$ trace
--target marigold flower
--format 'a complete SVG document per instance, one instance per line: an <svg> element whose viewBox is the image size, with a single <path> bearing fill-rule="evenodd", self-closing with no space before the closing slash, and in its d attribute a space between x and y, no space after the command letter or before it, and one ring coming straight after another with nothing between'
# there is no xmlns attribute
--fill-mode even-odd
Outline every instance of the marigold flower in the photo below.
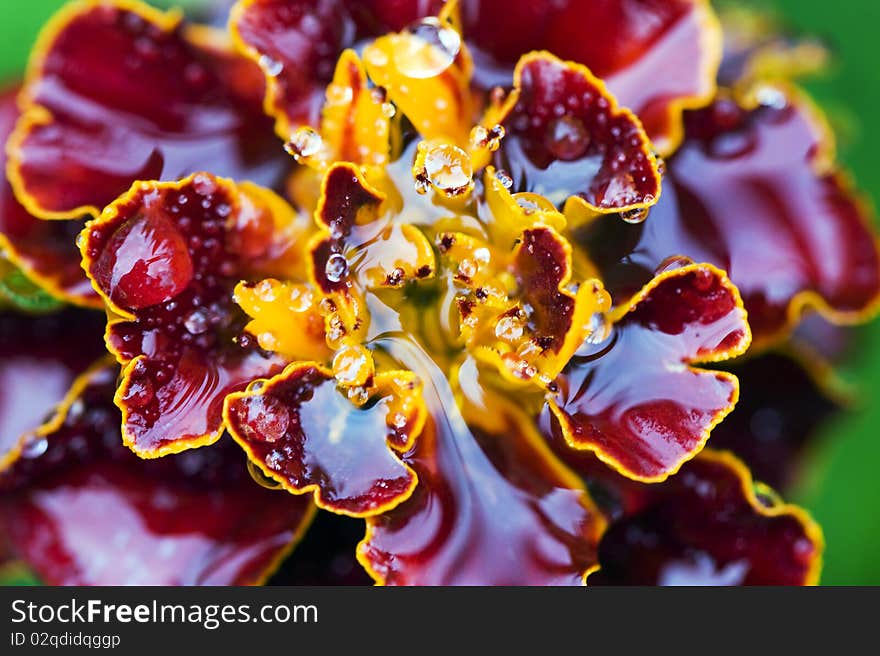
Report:
<svg viewBox="0 0 880 656"><path fill-rule="evenodd" d="M811 67L793 65L807 45L780 40L738 14L721 22L707 0L551 3L485 0L237 0L226 31L128 0L81 0L66 7L43 29L22 86L0 95L0 132L7 141L7 178L0 192L0 436L0 526L10 553L52 584L251 584L264 582L281 566L285 582L358 581L358 566L378 585L815 584L824 544L820 529L804 510L785 503L766 483L785 487L815 421L842 405L845 394L832 382L832 355L806 346L832 324L867 320L880 302L880 258L869 212L836 163L829 129L793 78ZM316 513L362 518L367 529L359 544L335 544L345 531L319 519L320 552L347 559L349 569L304 573L293 550ZM2 293L14 275L28 282L26 291Z"/></svg>

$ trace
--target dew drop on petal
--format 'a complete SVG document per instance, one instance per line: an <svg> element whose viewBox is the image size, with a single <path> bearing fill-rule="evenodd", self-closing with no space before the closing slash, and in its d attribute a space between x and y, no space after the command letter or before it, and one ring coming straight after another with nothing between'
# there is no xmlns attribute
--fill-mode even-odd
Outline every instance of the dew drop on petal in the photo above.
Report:
<svg viewBox="0 0 880 656"><path fill-rule="evenodd" d="M325 274L328 280L335 283L344 279L348 273L349 267L346 257L339 253L334 253L329 256L325 265Z"/></svg>
<svg viewBox="0 0 880 656"><path fill-rule="evenodd" d="M390 102L383 102L381 105L381 110L383 114L386 118L393 118L396 114L396 108L394 104Z"/></svg>
<svg viewBox="0 0 880 656"><path fill-rule="evenodd" d="M274 490L280 489L282 487L280 483L269 477L252 461L249 458L246 462L246 467L249 474L254 481L259 485L267 489Z"/></svg>
<svg viewBox="0 0 880 656"><path fill-rule="evenodd" d="M590 143L590 138L582 121L575 117L569 116L562 116L551 121L547 126L544 138L544 143L548 150L558 159L564 161L571 161L582 157L588 150Z"/></svg>
<svg viewBox="0 0 880 656"><path fill-rule="evenodd" d="M290 154L294 156L298 161L315 155L321 150L323 143L321 136L311 127L305 126L297 129L285 145L285 150Z"/></svg>
<svg viewBox="0 0 880 656"><path fill-rule="evenodd" d="M463 150L455 146L447 144L429 146L424 162L425 172L429 181L438 189L449 195L458 195L465 192L470 186L472 182L473 170L470 158Z"/></svg>
<svg viewBox="0 0 880 656"><path fill-rule="evenodd" d="M283 438L287 432L290 425L290 413L280 400L270 396L262 395L244 397L236 410L241 430L248 439L270 443L276 442Z"/></svg>
<svg viewBox="0 0 880 656"><path fill-rule="evenodd" d="M600 344L607 340L611 333L612 326L607 314L602 312L596 312L590 318L587 325L588 334L585 339L586 343L594 345Z"/></svg>
<svg viewBox="0 0 880 656"><path fill-rule="evenodd" d="M23 445L21 452L21 456L28 459L36 459L43 455L48 449L48 441L46 437L36 437L31 439Z"/></svg>
<svg viewBox="0 0 880 656"><path fill-rule="evenodd" d="M694 264L694 260L685 256L677 255L668 257L659 263L654 272L657 275L667 272L683 268Z"/></svg>
<svg viewBox="0 0 880 656"><path fill-rule="evenodd" d="M401 47L395 49L394 56L396 66L403 75L416 79L431 78L441 74L453 64L461 49L461 37L455 30L446 26L437 17L427 17L408 26L403 33L410 38L405 39Z"/></svg>
<svg viewBox="0 0 880 656"><path fill-rule="evenodd" d="M513 186L514 182L512 177L507 171L499 169L495 173L495 177L498 181L504 188L510 190Z"/></svg>
<svg viewBox="0 0 880 656"><path fill-rule="evenodd" d="M195 310L187 315L184 321L184 326L190 334L196 335L205 333L209 327L209 322L207 314L202 310Z"/></svg>
<svg viewBox="0 0 880 656"><path fill-rule="evenodd" d="M624 222L631 224L639 224L644 222L647 218L649 214L649 207L639 207L633 209L620 212L619 215Z"/></svg>
<svg viewBox="0 0 880 656"><path fill-rule="evenodd" d="M259 57L259 65L266 74L271 77L276 77L282 73L284 67L282 63L264 54Z"/></svg>

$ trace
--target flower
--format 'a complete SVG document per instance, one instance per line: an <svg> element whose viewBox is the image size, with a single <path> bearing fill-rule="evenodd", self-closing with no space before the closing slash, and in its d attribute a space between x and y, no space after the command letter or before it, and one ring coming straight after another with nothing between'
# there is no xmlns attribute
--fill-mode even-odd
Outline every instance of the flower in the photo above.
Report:
<svg viewBox="0 0 880 656"><path fill-rule="evenodd" d="M880 259L869 213L835 162L829 129L792 78L810 68L792 65L799 44L773 40L757 22L718 18L706 0L564 3L539 8L526 0L425 2L324 0L239 0L230 11L228 32L127 0L80 0L61 11L43 30L21 88L0 95L0 126L7 141L7 182L0 191L1 274L0 520L7 537L6 558L23 560L46 582L58 584L238 584L304 578L294 548L318 512L320 548L302 547L304 561L328 553L319 581L358 581L358 566L378 584L812 584L818 581L824 539L814 520L750 474L784 487L809 436L802 398L818 420L843 402L828 358L805 343L830 344L817 317L842 325L869 318L880 299ZM362 519L367 529L358 545L335 527L328 515Z"/></svg>

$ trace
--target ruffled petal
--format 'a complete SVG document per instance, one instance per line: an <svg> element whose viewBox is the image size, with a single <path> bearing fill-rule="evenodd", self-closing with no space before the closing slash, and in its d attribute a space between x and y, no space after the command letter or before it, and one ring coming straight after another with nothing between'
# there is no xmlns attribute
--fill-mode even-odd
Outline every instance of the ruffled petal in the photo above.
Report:
<svg viewBox="0 0 880 656"><path fill-rule="evenodd" d="M709 3L704 0L638 0L622 3L617 0L567 1L538 4L529 0L475 0L461 4L465 39L475 54L475 80L485 88L508 85L510 69L522 55L531 50L545 49L560 57L585 65L597 76L605 80L614 95L641 118L656 148L665 155L674 150L681 137L682 109L707 104L715 90L715 77L721 57L721 29Z"/></svg>
<svg viewBox="0 0 880 656"><path fill-rule="evenodd" d="M600 570L589 577L589 585L811 585L818 583L824 544L820 528L802 508L782 502L770 489L754 482L747 468L729 453L706 450L674 477L659 485L644 485L618 478L617 485L606 480L604 484L621 502L620 515L612 521L600 545Z"/></svg>
<svg viewBox="0 0 880 656"><path fill-rule="evenodd" d="M325 89L333 77L337 59L342 51L354 43L357 29L343 0L240 0L233 8L230 18L230 28L233 39L241 52L259 64L266 75L267 85L264 106L265 112L275 119L275 132L286 141L300 125L318 126Z"/></svg>
<svg viewBox="0 0 880 656"><path fill-rule="evenodd" d="M614 309L614 328L604 338L588 340L556 381L560 391L548 402L571 448L594 451L598 457L629 478L650 482L663 481L702 449L712 429L732 410L739 393L737 378L729 373L690 368L693 363L720 361L743 353L750 343L750 333L739 294L721 270L702 264L673 269L655 278L628 305ZM620 372L634 372L635 378L623 377Z"/></svg>
<svg viewBox="0 0 880 656"><path fill-rule="evenodd" d="M51 427L50 418L57 405L70 405L69 390L82 386L75 383L82 372L104 352L102 314L81 310L66 310L61 312L39 316L30 316L4 311L0 312L0 470L4 469L24 452L34 454L40 451L39 436Z"/></svg>
<svg viewBox="0 0 880 656"><path fill-rule="evenodd" d="M482 404L479 399L462 402L469 408L463 416L446 376L415 343L388 338L377 343L423 379L429 418L414 448L403 458L419 476L419 485L410 499L393 510L367 520L367 534L359 549L358 558L380 585L580 585L595 565L595 549L605 521L577 480L556 462L526 419L506 402ZM459 376L471 376L474 362L469 363L470 370Z"/></svg>
<svg viewBox="0 0 880 656"><path fill-rule="evenodd" d="M255 383L245 392L228 395L223 412L231 434L266 475L294 494L313 493L318 506L334 512L357 517L375 515L391 509L410 496L417 483L416 475L394 452L405 452L411 447L425 420L419 381L409 372L385 372L378 374L347 399L338 388L333 372L315 363L294 363L272 379Z"/></svg>
<svg viewBox="0 0 880 656"><path fill-rule="evenodd" d="M535 52L524 56L517 65L514 77L514 89L504 102L490 108L483 120L484 127L499 124L507 131L494 158L497 167L510 173L516 190L539 193L560 207L566 204L566 214L576 211L595 213L637 212L656 203L660 195L660 175L649 139L638 119L627 109L620 107L601 81L584 66L558 59L548 52Z"/></svg>
<svg viewBox="0 0 880 656"><path fill-rule="evenodd" d="M781 87L762 92L768 103L747 111L728 99L720 99L710 108L687 115L687 138L676 155L668 162L663 197L643 226L599 225L598 221L588 228L582 240L615 298L634 292L669 256L685 256L693 260L709 262L726 270L742 294L757 345L777 342L791 330L806 309L815 309L834 322L852 323L863 319L878 307L880 295L880 255L866 206L834 166L829 132L802 96L789 94Z"/></svg>
<svg viewBox="0 0 880 656"><path fill-rule="evenodd" d="M96 215L136 180L173 180L205 168L239 180L249 179L270 186L279 183L290 162L272 133L271 122L262 114L260 102L263 91L262 77L254 65L232 54L224 39L206 28L187 30L176 13L165 14L135 2L119 3L89 0L68 6L49 23L38 42L22 96L23 113L9 144L9 175L20 201L34 214L43 218L73 218L86 213Z"/></svg>
<svg viewBox="0 0 880 656"><path fill-rule="evenodd" d="M266 579L293 547L309 523L314 509L311 502L261 488L248 476L242 456L230 439L216 446L159 461L142 461L122 446L119 435L119 412L113 404L117 367L102 365L93 368L72 404L55 418L54 428L45 434L42 455L19 460L0 480L0 524L17 556L25 560L47 585L238 585L259 583Z"/></svg>
<svg viewBox="0 0 880 656"><path fill-rule="evenodd" d="M31 215L17 200L9 183L4 176L0 189L0 250L32 280L56 297L85 307L102 307L103 303L82 271L79 254L74 242L81 225L74 222L49 222L40 220ZM10 89L0 95L0 138L4 143L11 133L20 114L16 100L18 89ZM0 170L6 171L6 156L4 151L0 156Z"/></svg>
<svg viewBox="0 0 880 656"><path fill-rule="evenodd" d="M123 438L141 457L154 457L217 441L223 432L222 405L225 394L243 389L252 380L277 373L286 362L282 357L261 351L250 337L242 334L247 319L233 301L233 289L241 279L262 279L265 273L288 261L308 226L281 199L266 190L199 173L176 183L139 182L86 227L82 235L81 246L85 269L112 310L108 328L107 344L125 367L116 400L123 412Z"/></svg>

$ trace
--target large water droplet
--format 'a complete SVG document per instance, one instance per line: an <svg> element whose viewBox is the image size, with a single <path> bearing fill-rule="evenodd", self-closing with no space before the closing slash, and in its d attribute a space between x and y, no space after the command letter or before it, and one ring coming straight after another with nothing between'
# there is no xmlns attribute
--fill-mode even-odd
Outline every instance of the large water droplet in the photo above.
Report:
<svg viewBox="0 0 880 656"><path fill-rule="evenodd" d="M549 151L559 160L570 161L580 158L585 154L590 144L590 137L584 125L580 119L570 116L562 116L551 121L547 126L545 133L544 142Z"/></svg>
<svg viewBox="0 0 880 656"><path fill-rule="evenodd" d="M282 439L286 434L290 424L290 413L281 401L272 396L260 395L247 397L241 400L242 405L238 410L239 423L242 431L248 439L269 443L273 443Z"/></svg>
<svg viewBox="0 0 880 656"><path fill-rule="evenodd" d="M394 52L394 60L399 71L407 77L421 79L434 77L440 74L452 65L461 49L461 38L455 30L445 25L435 17L428 17L410 25L404 32L409 38L401 40L401 44Z"/></svg>
<svg viewBox="0 0 880 656"><path fill-rule="evenodd" d="M522 338L524 327L523 323L518 316L502 316L497 322L495 328L495 334L497 338L510 342L515 342Z"/></svg>
<svg viewBox="0 0 880 656"><path fill-rule="evenodd" d="M649 207L639 207L632 209L623 211L619 213L620 216L623 221L630 224L639 224L644 222L647 218L649 214Z"/></svg>
<svg viewBox="0 0 880 656"><path fill-rule="evenodd" d="M285 150L299 161L313 156L320 152L323 142L320 134L311 127L305 126L297 129L285 145Z"/></svg>
<svg viewBox="0 0 880 656"><path fill-rule="evenodd" d="M655 270L655 275L683 268L694 264L693 260L685 256L676 255L668 257L662 261Z"/></svg>
<svg viewBox="0 0 880 656"><path fill-rule="evenodd" d="M590 318L587 325L588 333L584 341L589 344L597 345L602 343L610 337L612 326L607 314L602 312L596 312Z"/></svg>
<svg viewBox="0 0 880 656"><path fill-rule="evenodd" d="M167 301L181 293L189 284L193 277L193 264L182 234L171 221L161 215L148 216L141 215L124 224L109 240L95 265L95 277L99 284L115 302L124 307L135 309L151 306Z"/></svg>
<svg viewBox="0 0 880 656"><path fill-rule="evenodd" d="M246 463L246 468L252 479L259 485L267 489L274 490L280 489L282 487L280 483L269 477L251 460L247 458Z"/></svg>
<svg viewBox="0 0 880 656"><path fill-rule="evenodd" d="M335 378L344 385L360 386L366 384L372 376L374 369L372 357L366 348L356 345L351 345L340 349L334 357L332 365Z"/></svg>
<svg viewBox="0 0 880 656"><path fill-rule="evenodd" d="M329 257L325 265L325 274L328 280L332 282L339 282L345 278L348 273L349 267L345 256L339 253L332 253Z"/></svg>
<svg viewBox="0 0 880 656"><path fill-rule="evenodd" d="M21 451L21 456L28 459L35 459L43 455L48 449L48 441L46 437L34 437L24 444Z"/></svg>
<svg viewBox="0 0 880 656"><path fill-rule="evenodd" d="M500 147L501 140L505 137L506 131L504 127L500 125L496 125L489 129L479 125L472 129L469 138L471 147L477 149L485 149L494 152Z"/></svg>
<svg viewBox="0 0 880 656"><path fill-rule="evenodd" d="M470 158L463 150L455 146L447 144L430 146L424 160L425 172L430 183L446 194L452 196L464 193L470 186L472 182L473 170Z"/></svg>

